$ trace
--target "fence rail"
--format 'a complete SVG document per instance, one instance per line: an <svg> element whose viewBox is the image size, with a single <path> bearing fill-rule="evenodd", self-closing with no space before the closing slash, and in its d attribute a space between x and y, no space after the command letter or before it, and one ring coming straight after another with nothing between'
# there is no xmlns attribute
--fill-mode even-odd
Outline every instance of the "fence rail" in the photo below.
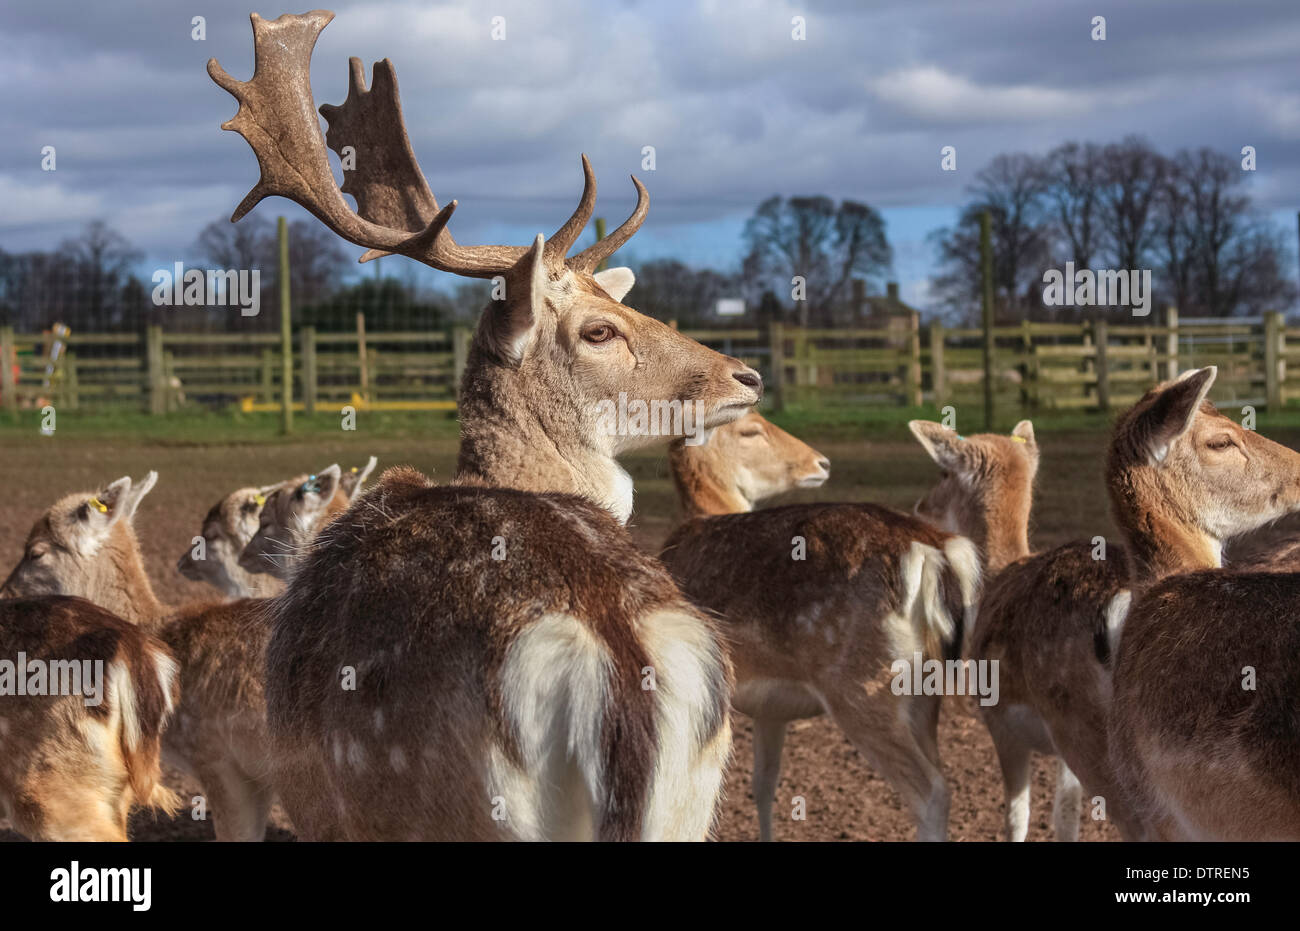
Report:
<svg viewBox="0 0 1300 931"><path fill-rule="evenodd" d="M1300 327L1287 327L1280 313L1268 313L1260 320L1184 321L1170 308L1164 325L1111 323L1105 320L1081 324L1031 323L993 327L993 374L997 404L1030 410L1114 407L1130 403L1152 384L1191 366L1218 364L1217 396L1276 408L1300 392L1300 354ZM49 404L65 407L134 406L160 415L187 407L241 404L250 409L278 409L283 400L282 336L278 334L173 334L151 325L140 334L75 333L63 338L63 351L51 359L52 334L19 334L0 326L0 406L7 410ZM805 329L774 322L765 328L683 330L684 334L762 370L774 404L889 404L902 405L980 403L984 377L981 329L921 325L916 314L895 317L883 328ZM293 396L308 413L355 403L399 409L453 409L471 335L467 328L421 332L373 332L359 315L356 331L324 333L303 325L292 337Z"/></svg>

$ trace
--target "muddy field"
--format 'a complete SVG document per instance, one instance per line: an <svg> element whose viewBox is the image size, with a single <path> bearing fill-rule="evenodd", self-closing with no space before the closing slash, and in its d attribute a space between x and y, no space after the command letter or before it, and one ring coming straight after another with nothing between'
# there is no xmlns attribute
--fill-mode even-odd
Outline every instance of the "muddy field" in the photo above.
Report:
<svg viewBox="0 0 1300 931"><path fill-rule="evenodd" d="M174 568L210 505L236 487L268 483L338 462L346 468L376 454L382 467L409 463L435 478L447 478L454 469L454 440L378 439L351 434L341 440L308 440L256 446L213 446L61 437L37 443L0 437L0 576L19 559L25 533L44 508L64 493L93 490L125 473L136 478L154 468L160 479L136 516L136 526L154 585L161 600L173 604L210 599L212 590L182 578ZM776 837L785 840L904 840L913 837L912 821L896 795L826 718L793 723L787 737L782 775L774 812ZM1039 549L1073 538L1113 534L1100 474L1104 434L1091 433L1039 433L1043 456L1031 543ZM908 509L938 473L919 447L901 427L897 439L854 442L812 442L832 459L832 478L824 488L791 496L787 500L872 501ZM969 705L950 699L945 706L939 739L945 771L954 793L949 830L953 840L993 840L1001 837L1002 787L991 742ZM626 462L636 481L637 505L630 529L639 543L654 552L674 524L676 506L665 455L634 457ZM749 782L751 728L747 718L735 714L734 758L717 832L719 840L756 840L757 822ZM212 838L211 824L191 821L187 813L170 822L137 815L131 826L136 840ZM1029 839L1049 840L1054 767L1037 760ZM1080 839L1116 839L1111 827L1086 819ZM791 821L791 800L798 795L806 800L807 820ZM200 790L172 773L171 783L188 799ZM278 815L271 840L292 840L286 821Z"/></svg>

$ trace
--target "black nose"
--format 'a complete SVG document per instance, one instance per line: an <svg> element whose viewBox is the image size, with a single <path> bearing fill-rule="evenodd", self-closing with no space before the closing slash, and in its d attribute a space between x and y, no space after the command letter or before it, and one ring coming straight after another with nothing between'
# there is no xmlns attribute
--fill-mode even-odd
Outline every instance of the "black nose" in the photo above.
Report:
<svg viewBox="0 0 1300 931"><path fill-rule="evenodd" d="M761 377L755 372L751 370L746 370L733 373L733 377L739 382L747 387L757 389L761 389L762 385Z"/></svg>
<svg viewBox="0 0 1300 931"><path fill-rule="evenodd" d="M831 462L826 458L819 459L817 464L825 471L829 473Z"/></svg>

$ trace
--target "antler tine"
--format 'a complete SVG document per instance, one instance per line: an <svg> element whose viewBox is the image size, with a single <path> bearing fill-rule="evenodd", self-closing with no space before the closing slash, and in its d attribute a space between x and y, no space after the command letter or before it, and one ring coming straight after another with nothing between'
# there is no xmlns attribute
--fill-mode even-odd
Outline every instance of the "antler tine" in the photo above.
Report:
<svg viewBox="0 0 1300 931"><path fill-rule="evenodd" d="M545 244L544 256L546 264L551 267L563 266L568 251L581 234L593 214L596 200L596 181L593 169L587 156L583 154L581 159L584 176L584 189L578 205L570 217Z"/></svg>
<svg viewBox="0 0 1300 931"><path fill-rule="evenodd" d="M638 194L638 200L633 212L625 222L608 236L600 240L577 255L566 260L566 264L571 270L591 273L597 266L611 255L638 231L647 216L649 207L649 196L645 186L633 175L632 180Z"/></svg>
<svg viewBox="0 0 1300 931"><path fill-rule="evenodd" d="M244 83L233 78L212 58L207 69L213 80L239 101L239 111L221 128L238 132L254 148L262 177L237 208L231 220L236 222L265 196L280 195L299 203L341 236L376 253L397 252L442 270L472 277L490 277L510 270L527 250L521 247L495 246L461 247L443 229L455 206L439 211L419 172L400 121L395 80L388 86L391 69L377 69L384 87L374 99L377 111L399 120L395 132L403 143L397 151L377 145L378 155L366 148L364 155L383 159L402 172L400 193L418 192L401 223L374 222L350 210L332 174L312 99L309 74L310 59L319 34L334 16L328 11L317 10L303 15L285 15L268 22L255 13L251 15L255 44L254 78ZM367 206L377 220L389 220L393 214L394 185L385 192L371 169L357 181L360 186L378 185L366 191ZM375 126L376 119L358 121L366 131L361 138L384 138L384 128ZM426 218L421 213L428 213L427 225L412 236L414 220ZM335 109L335 118L349 106Z"/></svg>

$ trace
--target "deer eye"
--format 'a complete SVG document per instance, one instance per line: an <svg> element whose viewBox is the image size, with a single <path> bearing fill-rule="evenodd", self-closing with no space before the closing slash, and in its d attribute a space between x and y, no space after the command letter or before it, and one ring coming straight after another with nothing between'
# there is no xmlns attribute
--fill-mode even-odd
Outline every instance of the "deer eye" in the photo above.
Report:
<svg viewBox="0 0 1300 931"><path fill-rule="evenodd" d="M1223 450L1233 445L1232 437L1224 436L1207 442L1207 447L1214 450Z"/></svg>
<svg viewBox="0 0 1300 931"><path fill-rule="evenodd" d="M608 324L597 324L586 329L582 334L582 339L588 343L599 344L607 342L617 335L614 327Z"/></svg>
<svg viewBox="0 0 1300 931"><path fill-rule="evenodd" d="M35 546L28 551L28 558L33 561L38 561L48 554L48 549L43 546Z"/></svg>
<svg viewBox="0 0 1300 931"><path fill-rule="evenodd" d="M738 435L744 438L748 438L755 437L761 435L762 431L761 429L755 429L748 431L742 432Z"/></svg>

